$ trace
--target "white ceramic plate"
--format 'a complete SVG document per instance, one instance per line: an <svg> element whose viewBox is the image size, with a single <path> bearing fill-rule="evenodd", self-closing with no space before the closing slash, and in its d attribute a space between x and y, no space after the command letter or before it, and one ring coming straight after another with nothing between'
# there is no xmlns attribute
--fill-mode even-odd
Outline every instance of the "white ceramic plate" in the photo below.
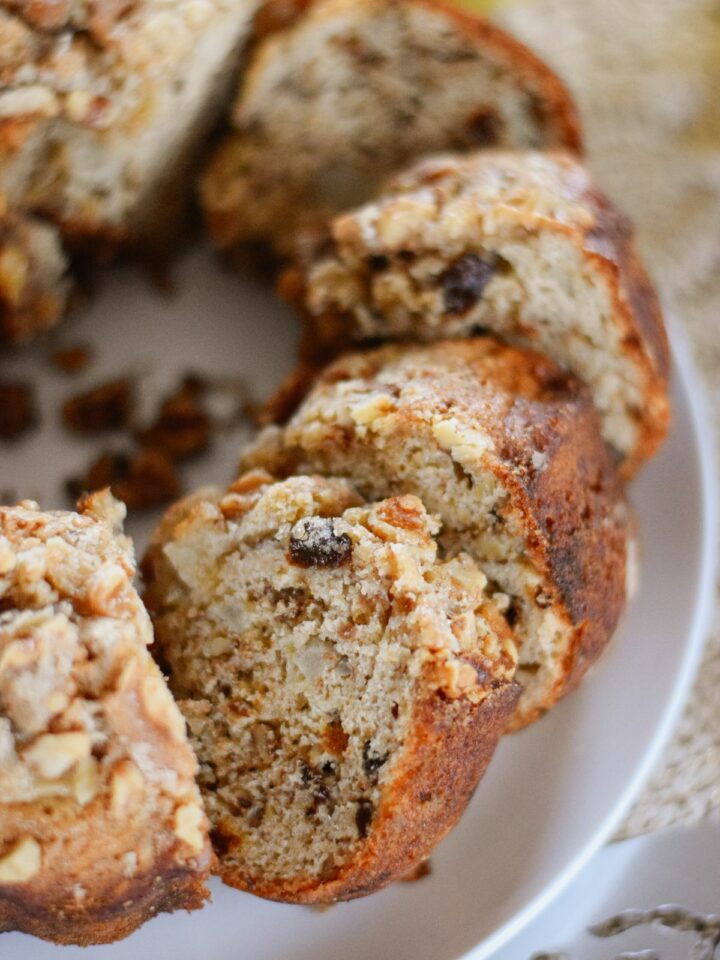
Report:
<svg viewBox="0 0 720 960"><path fill-rule="evenodd" d="M640 588L610 650L581 689L532 729L505 740L460 825L433 855L431 876L414 883L402 883L374 896L323 911L272 904L213 883L213 903L200 913L159 917L123 943L90 951L104 960L240 960L453 960L462 956L487 957L551 901L612 832L658 754L676 718L698 658L712 582L714 526L713 485L709 466L711 445L699 407L695 375L683 350L676 347L675 420L671 437L658 459L644 472L633 491L644 561ZM158 391L189 367L218 374L241 374L257 395L265 395L292 366L297 337L290 313L260 283L244 281L220 269L209 254L196 250L175 270L179 290L170 298L152 289L143 277L125 268L110 273L94 301L58 335L63 344L89 338L96 347L99 359L83 379L71 381L48 366L45 346L0 362L0 374L29 374L41 382L42 430L13 447L0 448L0 489L13 488L50 506L62 505L61 480L83 463L98 444L70 438L57 427L59 401L75 388L126 370L146 370ZM214 456L192 466L188 483L229 480L247 428L240 427L216 444ZM73 960L89 954L76 948L56 948L16 933L0 938L2 960ZM131 519L130 528L142 547L150 520Z"/></svg>

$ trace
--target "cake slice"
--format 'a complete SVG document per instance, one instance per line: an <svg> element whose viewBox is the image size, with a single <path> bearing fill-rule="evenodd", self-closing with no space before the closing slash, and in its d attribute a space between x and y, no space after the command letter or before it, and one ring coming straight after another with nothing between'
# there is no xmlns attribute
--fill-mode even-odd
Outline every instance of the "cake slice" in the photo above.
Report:
<svg viewBox="0 0 720 960"><path fill-rule="evenodd" d="M63 313L69 288L69 281L66 273L68 265L62 249L58 233L52 225L7 209L4 199L0 193L0 342L15 344L23 342L54 325Z"/></svg>
<svg viewBox="0 0 720 960"><path fill-rule="evenodd" d="M331 224L332 247L304 269L287 272L282 286L288 296L298 301L310 320L311 347L324 350L351 340L390 339L432 340L487 330L509 341L536 348L589 384L606 436L622 461L627 476L655 452L667 432L669 409L667 390L668 346L658 299L635 250L629 223L594 185L586 169L570 155L558 153L484 151L463 156L447 155L423 160L388 184L377 200L336 218Z"/></svg>
<svg viewBox="0 0 720 960"><path fill-rule="evenodd" d="M298 231L302 231L301 247L313 244L327 216L372 197L380 180L428 151L490 147L580 148L579 125L572 102L559 79L524 46L487 21L435 0L314 0L303 13L257 45L244 77L232 115L233 130L211 160L201 180L201 196L210 233L219 247L228 248L247 242L268 245L281 254L298 251Z"/></svg>
<svg viewBox="0 0 720 960"><path fill-rule="evenodd" d="M150 620L131 582L135 571L130 542L120 533L125 508L104 492L87 499L79 512L44 512L29 500L14 507L0 507L0 931L20 930L58 943L90 945L123 938L159 911L200 908L209 894L205 886L211 855L206 822L194 777L197 765L186 738L184 722L147 648L152 639Z"/></svg>
<svg viewBox="0 0 720 960"><path fill-rule="evenodd" d="M588 392L578 380L538 354L482 338L442 342L425 347L396 345L340 358L325 370L284 429L270 426L243 458L243 467L264 467L278 475L309 472L349 478L363 496L371 499L414 493L442 523L439 541L445 556L467 551L486 574L517 640L519 660L518 679L524 690L510 727L516 728L533 721L573 688L608 643L624 605L627 520L621 489Z"/></svg>
<svg viewBox="0 0 720 960"><path fill-rule="evenodd" d="M254 0L149 0L83 3L70 0L41 0L31 3L6 0L0 7L0 190L8 194L11 205L38 211L58 222L68 243L81 243L95 253L113 249L119 243L161 242L182 208L196 153L224 106L256 4Z"/></svg>
<svg viewBox="0 0 720 960"><path fill-rule="evenodd" d="M488 762L517 697L514 646L509 632L486 595L484 576L467 556L440 561L435 540L437 525L415 496L402 496L365 504L346 481L299 476L278 483L261 470L244 475L226 491L206 490L175 505L160 526L145 561L146 599L154 621L158 653L188 723L200 764L200 779L222 877L227 883L270 899L321 904L365 895L402 876L424 859L458 819Z"/></svg>

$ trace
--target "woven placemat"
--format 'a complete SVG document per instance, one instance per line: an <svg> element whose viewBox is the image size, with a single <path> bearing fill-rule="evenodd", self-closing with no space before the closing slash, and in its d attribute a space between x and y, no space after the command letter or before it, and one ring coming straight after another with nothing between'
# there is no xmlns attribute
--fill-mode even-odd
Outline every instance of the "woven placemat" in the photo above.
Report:
<svg viewBox="0 0 720 960"><path fill-rule="evenodd" d="M602 187L634 218L642 251L668 305L684 325L705 378L717 436L720 441L720 0L517 0L499 5L493 15L548 60L567 82L576 97L585 124L590 163ZM720 591L713 626L699 675L681 723L649 783L620 830L618 838L720 816Z"/></svg>

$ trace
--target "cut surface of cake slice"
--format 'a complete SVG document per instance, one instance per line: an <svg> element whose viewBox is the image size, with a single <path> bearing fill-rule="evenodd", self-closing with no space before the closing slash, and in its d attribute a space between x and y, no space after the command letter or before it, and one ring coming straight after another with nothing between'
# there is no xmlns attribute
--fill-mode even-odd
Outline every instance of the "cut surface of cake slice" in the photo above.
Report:
<svg viewBox="0 0 720 960"><path fill-rule="evenodd" d="M277 483L265 471L250 471L225 491L204 490L172 507L157 532L144 563L147 602L155 624L158 653L187 720L200 763L200 784L211 820L221 876L227 883L272 899L320 904L365 895L400 877L425 858L458 819L487 764L517 698L515 649L510 632L486 595L486 578L466 555L442 562L437 556L436 525L415 496L402 496L366 504L346 481L298 475Z"/></svg>
<svg viewBox="0 0 720 960"><path fill-rule="evenodd" d="M435 0L317 0L284 29L272 33L256 47L241 85L231 120L234 128L211 160L201 179L201 197L210 232L218 246L225 248L248 242L266 244L282 255L315 243L327 216L372 197L380 180L417 157L438 150L495 147L580 148L579 124L571 99L558 78L524 46L487 21Z"/></svg>

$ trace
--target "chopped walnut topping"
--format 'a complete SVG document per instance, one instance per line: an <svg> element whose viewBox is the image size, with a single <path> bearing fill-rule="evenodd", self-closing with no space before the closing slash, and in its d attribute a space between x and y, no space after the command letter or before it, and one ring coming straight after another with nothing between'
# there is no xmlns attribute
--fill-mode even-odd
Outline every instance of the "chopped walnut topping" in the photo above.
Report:
<svg viewBox="0 0 720 960"><path fill-rule="evenodd" d="M25 837L17 842L15 846L0 859L0 884L15 884L27 882L37 875L40 871L41 863L41 847L33 837Z"/></svg>

